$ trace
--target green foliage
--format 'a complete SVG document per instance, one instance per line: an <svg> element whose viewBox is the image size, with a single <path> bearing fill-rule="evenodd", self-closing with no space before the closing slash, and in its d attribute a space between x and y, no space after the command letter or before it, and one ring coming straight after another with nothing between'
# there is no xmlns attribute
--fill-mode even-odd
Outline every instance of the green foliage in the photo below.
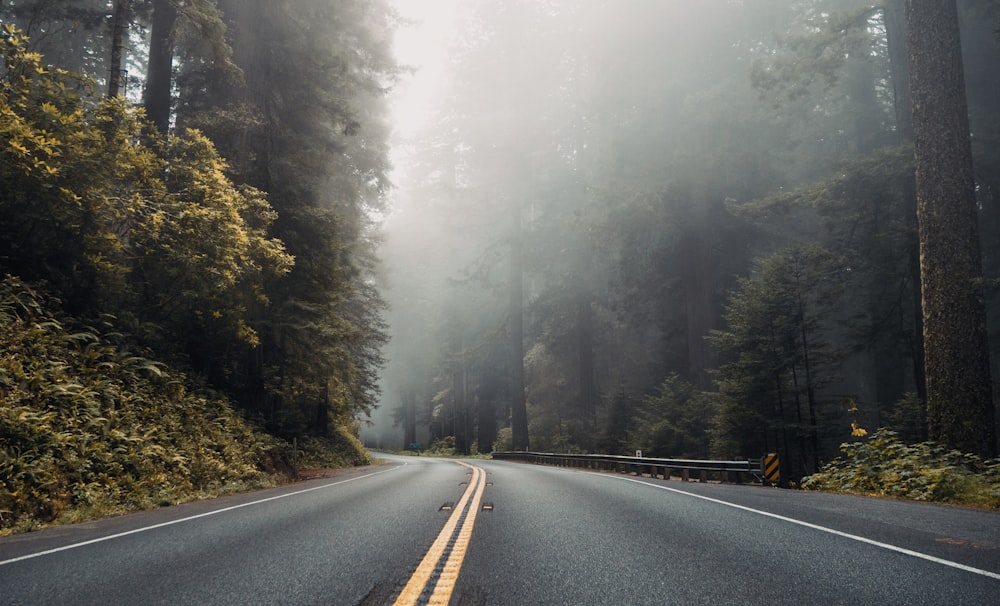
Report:
<svg viewBox="0 0 1000 606"><path fill-rule="evenodd" d="M674 373L664 379L654 395L647 396L643 399L635 418L636 429L632 438L634 449L640 449L648 456L667 458L709 458L711 424L715 414L715 401L710 395L698 391L689 383Z"/></svg>
<svg viewBox="0 0 1000 606"><path fill-rule="evenodd" d="M135 259L134 280L141 308L148 310L148 318L160 323L177 338L191 338L192 333L200 335L201 341L237 341L254 347L259 341L256 332L248 323L248 307L268 304L264 283L287 273L293 265L281 242L268 236L268 228L276 217L263 192L247 186L237 187L225 176L226 166L209 140L197 131L187 131L182 137L170 136L162 150L163 160L169 168L161 185L157 183L156 192L137 214L131 234L130 248ZM199 329L192 332L192 323Z"/></svg>
<svg viewBox="0 0 1000 606"><path fill-rule="evenodd" d="M817 387L830 379L830 370L836 358L824 342L825 327L821 319L834 308L843 273L834 256L820 247L794 247L758 260L755 275L741 280L738 289L731 295L725 315L727 330L713 331L709 338L721 354L722 362L717 372L720 402L713 439L715 457L748 456L774 449L776 444L792 444L804 458L817 455L809 438L817 432L818 408Z"/></svg>
<svg viewBox="0 0 1000 606"><path fill-rule="evenodd" d="M817 473L803 479L802 487L809 490L831 491L906 498L915 500L953 503L995 508L1000 508L1000 459L982 460L977 456L948 449L931 441L909 445L902 441L896 432L883 428L861 441L843 444L841 448L842 456L826 465Z"/></svg>
<svg viewBox="0 0 1000 606"><path fill-rule="evenodd" d="M430 446L423 453L429 455L448 456L455 456L456 452L455 447L455 436L445 436L432 442Z"/></svg>
<svg viewBox="0 0 1000 606"><path fill-rule="evenodd" d="M867 45L871 44L867 30L873 9L865 2L860 8L850 6L850 2L839 1L835 11L818 10L804 15L805 34L785 34L779 42L784 52L776 52L762 60L756 60L751 73L752 85L776 103L789 102L814 93L816 88L826 92L833 88L842 77L845 65Z"/></svg>
<svg viewBox="0 0 1000 606"><path fill-rule="evenodd" d="M226 166L207 138L192 130L161 145L157 136L147 145L141 112L120 99L98 101L83 94L83 83L68 72L43 67L40 56L26 51L24 38L7 25L1 42L7 69L0 83L0 133L9 142L0 152L2 232L0 248L5 269L24 278L47 280L70 310L112 313L154 323L163 340L149 344L169 350L168 344L180 343L182 353L190 335L210 336L229 343L256 344L257 335L247 322L247 307L266 304L264 281L288 272L293 262L281 243L266 234L276 216L261 191L235 185L225 176Z"/></svg>
<svg viewBox="0 0 1000 606"><path fill-rule="evenodd" d="M497 436L493 444L493 450L499 452L507 452L513 450L513 444L512 429L509 427L502 427L497 432Z"/></svg>
<svg viewBox="0 0 1000 606"><path fill-rule="evenodd" d="M275 432L284 436L321 435L373 409L378 398L377 373L382 363L380 349L387 339L380 315L385 306L376 288L374 239L365 210L380 208L388 185L384 93L395 72L391 52L388 4L374 1L307 4L292 2L258 2L253 10L242 9L243 1L221 0L216 3L230 26L234 62L247 71L245 87L194 58L182 62L178 84L184 102L178 105L177 124L200 127L229 161L231 178L265 191L277 214L271 230L295 258L295 266L281 281L269 281L265 290L270 305L248 307L249 322L261 344L253 356L243 356L233 368L225 368L237 397ZM310 35L302 36L302 23L309 23Z"/></svg>
<svg viewBox="0 0 1000 606"><path fill-rule="evenodd" d="M57 304L13 277L0 281L0 350L6 352L0 362L0 532L28 528L34 524L111 514L269 484L274 480L263 471L279 450L277 441L254 430L220 395L197 387L194 381L128 346L122 337L94 327L76 326L50 311Z"/></svg>
<svg viewBox="0 0 1000 606"><path fill-rule="evenodd" d="M354 427L339 425L331 435L324 437L307 436L299 442L300 454L300 466L306 468L332 468L358 466L370 464L371 460L357 436L357 431Z"/></svg>
<svg viewBox="0 0 1000 606"><path fill-rule="evenodd" d="M0 82L0 133L9 139L0 166L0 257L5 270L29 280L46 280L71 312L79 313L112 313L118 323L166 356L186 355L196 369L210 377L217 386L228 389L234 367L260 341L252 311L269 305L268 286L290 271L293 261L281 242L268 234L277 216L263 192L248 186L237 186L226 175L228 168L208 139L194 130L163 140L156 133L149 137L140 112L122 99L94 101L81 80L64 71L43 67L37 54L27 53L23 37L7 26L2 39L7 70Z"/></svg>
<svg viewBox="0 0 1000 606"><path fill-rule="evenodd" d="M610 454L628 454L631 446L631 437L633 414L635 403L633 398L620 386L610 398L602 439L598 451Z"/></svg>
<svg viewBox="0 0 1000 606"><path fill-rule="evenodd" d="M104 211L99 201L87 199L80 190L87 190L106 173L97 157L108 146L98 125L107 125L108 112L98 112L83 105L88 83L64 71L43 65L39 54L27 52L25 38L10 25L4 25L0 38L4 69L0 77L0 156L0 256L7 268L27 277L45 278L69 295L88 290L101 270L114 273L98 230L93 227L91 217Z"/></svg>
<svg viewBox="0 0 1000 606"><path fill-rule="evenodd" d="M925 441L927 437L926 405L919 399L915 393L910 392L898 401L886 416L887 428L897 433L902 441L909 443Z"/></svg>
<svg viewBox="0 0 1000 606"><path fill-rule="evenodd" d="M252 150L241 137L238 152L281 160L247 176L225 162L208 136L186 128L163 138L125 98L101 99L86 79L47 65L13 26L3 25L0 47L0 272L10 277L9 352L0 378L4 400L0 471L11 478L0 493L0 525L26 524L92 508L98 515L268 481L265 472L286 470L292 452L282 442L256 432L233 411L223 395L196 386L205 380L287 435L314 434L322 439L303 441L306 464L353 465L367 462L353 417L374 407L379 348L385 342L381 300L374 286L374 262L363 209L380 206L387 166L379 103L367 103L383 93L368 86L391 72L388 28L373 28L338 39L337 52L367 63L365 69L337 71L342 77L308 115L296 109L310 94L279 110L297 125L283 133L281 146L269 141ZM228 86L240 86L225 36L221 3L200 0L180 6L189 63L209 55ZM17 279L46 286L65 312L101 327L62 331L75 321L59 318ZM379 19L380 10L360 1L338 16L335 32L352 32L351 20ZM276 232L292 241L302 269L289 281L294 261ZM331 152L345 160L341 175L330 179ZM379 47L377 54L356 51L359 37ZM374 126L363 141L352 138L362 124ZM168 360L190 372L190 378L153 359ZM354 95L367 100L355 109L345 106ZM307 62L329 76L327 61ZM302 133L336 137L315 143ZM270 204L271 197L281 198L281 217ZM255 175L280 175L276 184ZM326 118L345 124L330 131ZM321 115L335 103L337 117ZM278 192L251 187L253 181ZM300 21L285 24L297 33ZM310 36L321 46L327 36Z"/></svg>

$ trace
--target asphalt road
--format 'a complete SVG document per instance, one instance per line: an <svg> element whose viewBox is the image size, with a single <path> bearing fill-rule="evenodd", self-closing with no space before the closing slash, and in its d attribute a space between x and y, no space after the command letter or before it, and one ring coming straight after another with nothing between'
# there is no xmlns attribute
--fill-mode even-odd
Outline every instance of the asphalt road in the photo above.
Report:
<svg viewBox="0 0 1000 606"><path fill-rule="evenodd" d="M447 603L464 605L809 604L1000 605L1000 513L914 503L743 486L686 483L494 461L470 460L464 465L448 460L386 456L386 464L280 488L0 539L0 604L340 604Z"/></svg>

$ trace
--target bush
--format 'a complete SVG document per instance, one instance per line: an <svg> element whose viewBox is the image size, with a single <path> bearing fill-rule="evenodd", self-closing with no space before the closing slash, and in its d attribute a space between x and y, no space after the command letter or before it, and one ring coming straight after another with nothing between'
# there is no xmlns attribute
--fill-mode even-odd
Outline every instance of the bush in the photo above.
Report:
<svg viewBox="0 0 1000 606"><path fill-rule="evenodd" d="M893 431L882 428L865 440L841 445L843 456L826 465L817 473L803 479L802 487L808 490L815 490L907 498L920 501L944 502L1000 509L1000 459L984 461L977 456L948 449L930 441L907 446Z"/></svg>
<svg viewBox="0 0 1000 606"><path fill-rule="evenodd" d="M498 452L507 452L513 450L512 428L508 427L503 427L497 432L497 436L493 443L493 451Z"/></svg>
<svg viewBox="0 0 1000 606"><path fill-rule="evenodd" d="M299 444L299 465L303 468L335 468L368 465L371 461L366 449L349 427L337 425L328 437L307 437L302 439Z"/></svg>
<svg viewBox="0 0 1000 606"><path fill-rule="evenodd" d="M433 441L429 447L424 452L429 455L449 456L453 456L456 454L455 447L455 440L454 436L446 436L444 437Z"/></svg>
<svg viewBox="0 0 1000 606"><path fill-rule="evenodd" d="M0 534L56 521L65 522L119 513L271 484L275 480L261 469L281 443L255 430L219 394L199 388L188 377L144 356L142 351L128 346L121 335L108 335L99 328L82 326L53 312L59 303L12 277L0 281L0 349L7 354L0 359Z"/></svg>

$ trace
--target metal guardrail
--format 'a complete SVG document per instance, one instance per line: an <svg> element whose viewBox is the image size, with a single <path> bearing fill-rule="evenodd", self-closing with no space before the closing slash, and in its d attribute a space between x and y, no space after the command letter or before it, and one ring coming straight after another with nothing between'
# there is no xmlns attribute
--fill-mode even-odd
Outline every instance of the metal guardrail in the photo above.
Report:
<svg viewBox="0 0 1000 606"><path fill-rule="evenodd" d="M741 483L745 480L752 482L762 482L764 475L761 466L761 459L726 461L671 459L590 454L566 454L508 451L492 453L492 458L502 460L519 460L533 463L628 473L666 479L677 477L684 481L690 481L693 474L701 483L713 480L725 483L730 482Z"/></svg>

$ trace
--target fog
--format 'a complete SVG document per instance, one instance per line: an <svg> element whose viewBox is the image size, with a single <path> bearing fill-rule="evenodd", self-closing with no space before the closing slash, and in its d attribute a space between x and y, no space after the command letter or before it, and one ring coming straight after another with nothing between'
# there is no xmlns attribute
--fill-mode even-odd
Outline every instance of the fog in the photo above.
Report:
<svg viewBox="0 0 1000 606"><path fill-rule="evenodd" d="M390 338L382 380L382 402L361 434L369 446L398 450L416 441L426 448L437 439L460 452L489 451L501 429L510 427L519 389L515 345L520 334L528 431L532 450L625 452L641 446L673 456L756 456L791 425L804 383L791 387L778 422L733 404L734 395L771 402L748 370L738 377L728 340L740 336L739 322L753 323L752 304L766 298L767 258L799 259L818 276L799 311L813 349L810 372L821 451L828 452L856 427L887 424L898 403L920 389L911 341L914 314L906 207L907 155L891 151L907 143L899 125L891 12L850 0L665 1L661 0L400 1L399 61L415 68L394 90L393 186L382 246ZM996 106L995 40L996 8L972 1L962 8L966 45L981 45L966 67L973 129L995 134ZM998 218L995 197L987 198L982 212L987 272L994 272ZM996 156L982 141L976 151L984 188L996 186ZM762 422L777 430L757 441L729 439Z"/></svg>

